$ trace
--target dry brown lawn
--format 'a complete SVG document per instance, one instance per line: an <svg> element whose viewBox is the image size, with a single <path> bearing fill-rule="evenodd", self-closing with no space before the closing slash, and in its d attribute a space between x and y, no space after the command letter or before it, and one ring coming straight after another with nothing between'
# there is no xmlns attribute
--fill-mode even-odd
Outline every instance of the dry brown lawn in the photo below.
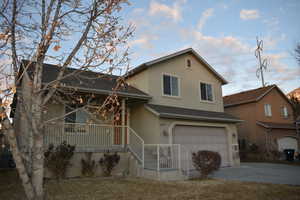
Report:
<svg viewBox="0 0 300 200"><path fill-rule="evenodd" d="M198 199L209 200L253 200L257 199L266 200L300 200L300 187L284 185L249 183L233 181L213 180L198 181L200 180L173 182L163 182L153 181L142 179L102 178L78 179L72 179L64 180L59 183L53 180L46 182L47 199L54 200L108 200L112 199L125 200L167 200L171 199L182 200L194 200ZM16 172L6 172L0 171L0 200L24 200L24 193L19 181L16 177Z"/></svg>

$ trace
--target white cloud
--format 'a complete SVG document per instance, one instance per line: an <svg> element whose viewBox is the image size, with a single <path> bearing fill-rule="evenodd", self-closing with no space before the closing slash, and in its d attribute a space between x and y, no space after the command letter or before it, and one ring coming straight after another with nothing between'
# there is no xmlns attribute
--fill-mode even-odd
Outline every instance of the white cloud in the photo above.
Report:
<svg viewBox="0 0 300 200"><path fill-rule="evenodd" d="M197 27L199 30L200 32L208 19L209 18L212 16L213 16L214 10L213 8L209 8L207 9L203 12L199 21Z"/></svg>
<svg viewBox="0 0 300 200"><path fill-rule="evenodd" d="M240 18L244 20L251 20L256 19L260 17L260 14L258 10L250 10L242 9L240 12Z"/></svg>
<svg viewBox="0 0 300 200"><path fill-rule="evenodd" d="M279 19L275 17L273 17L269 19L265 19L264 18L263 23L267 25L267 28L272 30L272 32L280 30L279 29Z"/></svg>
<svg viewBox="0 0 300 200"><path fill-rule="evenodd" d="M128 42L128 44L130 47L134 46L138 46L144 48L149 49L153 48L153 46L151 42L154 40L156 40L159 38L155 35L147 34L143 34L145 35L142 35L138 38L134 40Z"/></svg>
<svg viewBox="0 0 300 200"><path fill-rule="evenodd" d="M144 12L145 12L144 8L135 8L134 10L133 8L132 14L140 14Z"/></svg>
<svg viewBox="0 0 300 200"><path fill-rule="evenodd" d="M179 1L175 1L172 6L171 4L170 6L156 1L151 1L149 11L149 15L153 16L158 14L163 15L168 18L174 19L172 20L175 22L177 22L181 20L182 18L181 9L181 5L187 1L183 1L181 0Z"/></svg>
<svg viewBox="0 0 300 200"><path fill-rule="evenodd" d="M205 35L200 32L194 32L193 34L194 36L199 42L206 43L207 46L211 46L211 48L219 49L223 49L227 48L229 50L233 53L238 54L250 53L251 52L251 48L246 44L237 38L232 36L218 37L214 37Z"/></svg>

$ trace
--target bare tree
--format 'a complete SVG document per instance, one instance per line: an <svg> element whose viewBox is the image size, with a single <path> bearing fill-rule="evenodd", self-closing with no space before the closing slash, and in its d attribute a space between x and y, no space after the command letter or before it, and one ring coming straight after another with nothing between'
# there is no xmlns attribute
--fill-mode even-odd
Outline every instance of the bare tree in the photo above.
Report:
<svg viewBox="0 0 300 200"><path fill-rule="evenodd" d="M296 95L294 94L290 94L292 95L288 95L289 98L293 106L292 109L293 107L293 114L294 120L299 120L300 114L300 99L296 97Z"/></svg>
<svg viewBox="0 0 300 200"><path fill-rule="evenodd" d="M126 0L39 0L2 0L0 7L0 52L1 94L2 103L0 110L2 120L1 125L5 134L8 138L20 177L28 199L44 199L43 181L44 167L43 144L43 129L45 125L43 116L47 109L46 105L54 99L61 101L70 98L81 103L85 100L85 105L89 105L90 100L95 97L93 93L88 96L79 95L75 90L70 89L66 90L62 88L62 81L69 77L79 77L81 72L92 71L111 73L128 66L128 50L126 44L127 39L132 35L133 27L123 25L118 14L123 5L129 4ZM27 104L22 95L18 96L18 102L22 102L21 114L27 119L29 126L28 130L21 130L23 134L29 136L30 149L26 152L21 150L17 140L15 128L8 116L13 94L18 90L23 90L19 87L23 77L30 75L30 85L32 89L30 96L30 104ZM59 72L56 79L46 84L42 83L43 64L46 60L59 65ZM107 105L118 105L118 96L114 93L103 102L97 104L97 112L105 116L106 108L113 110L117 107ZM69 66L79 69L66 74ZM124 84L120 77L116 89ZM31 60L25 65L21 65L23 59Z"/></svg>
<svg viewBox="0 0 300 200"><path fill-rule="evenodd" d="M299 65L300 65L300 43L298 43L295 49L295 57Z"/></svg>

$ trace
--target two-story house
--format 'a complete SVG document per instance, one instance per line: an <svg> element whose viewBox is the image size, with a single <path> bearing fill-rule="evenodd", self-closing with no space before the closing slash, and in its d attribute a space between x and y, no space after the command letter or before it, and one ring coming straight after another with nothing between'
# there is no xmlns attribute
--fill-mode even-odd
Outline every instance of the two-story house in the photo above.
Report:
<svg viewBox="0 0 300 200"><path fill-rule="evenodd" d="M126 75L128 84L148 94L152 97L147 104L136 105L131 111L131 125L133 129L137 131L147 144L180 144L187 150L189 154L198 150L210 150L220 152L222 159L222 166L231 166L239 164L238 152L236 123L242 121L232 116L224 113L222 94L222 86L228 82L219 74L198 54L192 49L187 49L174 53L143 64L135 68Z"/></svg>
<svg viewBox="0 0 300 200"><path fill-rule="evenodd" d="M263 150L275 150L282 151L285 149L294 149L296 152L299 151L299 136L296 132L296 128L293 117L293 111L291 103L284 93L275 85L272 85L263 87L230 95L223 98L224 102L225 112L238 117L245 121L238 125L238 131L241 148L248 144L256 144Z"/></svg>
<svg viewBox="0 0 300 200"><path fill-rule="evenodd" d="M115 92L118 94L121 104L121 114L119 123L111 123L107 121L95 120L90 115L86 109L77 109L81 105L63 104L55 101L48 103L44 119L50 122L45 125L44 141L45 145L53 144L57 145L63 141L76 145L76 154L73 162L80 160L83 152L94 152L97 158L106 150L122 152L120 169L126 165L128 156L137 161L138 169L142 169L144 173L138 173L149 177L154 176L160 179L168 179L176 177L186 177L193 168L191 153L200 150L212 150L220 153L222 160L222 167L239 165L237 123L242 122L237 118L224 112L222 94L222 86L228 82L219 74L199 55L193 49L189 48L157 59L143 64L130 71L125 75L126 85ZM110 94L117 83L118 76L102 75L99 79L99 73L81 71L81 75L75 78L71 77L65 78L60 86L60 91L74 89L74 94L94 96L92 102L99 104ZM28 143L26 137L22 137L22 131L29 127L26 117L21 118L20 103L16 97L13 106L14 120L20 136L19 142L28 150ZM17 90L17 94L23 98L23 102L30 106L30 95L31 91L30 84L30 71L26 72L21 84ZM56 79L60 68L54 65L44 64L43 71L43 82L48 83ZM72 176L77 176L80 171L79 163L73 163L73 167ZM75 69L70 68L64 73L72 73ZM68 113L64 120L58 118ZM71 111L77 107L76 113ZM111 113L112 119L115 113ZM162 175L164 172L169 174Z"/></svg>

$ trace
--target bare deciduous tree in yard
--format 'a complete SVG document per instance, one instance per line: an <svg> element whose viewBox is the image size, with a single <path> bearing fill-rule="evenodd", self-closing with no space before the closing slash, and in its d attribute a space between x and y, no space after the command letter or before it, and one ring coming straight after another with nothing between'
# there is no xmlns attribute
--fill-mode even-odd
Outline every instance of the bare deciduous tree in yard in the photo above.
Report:
<svg viewBox="0 0 300 200"><path fill-rule="evenodd" d="M45 125L43 117L47 111L46 104L54 100L63 102L66 98L83 104L88 111L89 102L94 98L94 93L87 96L80 96L71 87L66 90L61 87L64 79L69 77L80 78L81 72L92 71L111 73L128 66L128 50L126 46L126 41L131 35L133 30L131 26L123 26L117 13L129 2L122 0L39 0L1 0L0 11L0 26L1 92L1 125L9 141L19 174L21 179L28 199L44 199L43 181L44 163L43 129ZM26 118L29 125L28 129L17 133L8 115L13 95L18 90L22 90L19 86L23 76L27 75L30 69L30 83L32 90L30 96L31 104L27 104L22 95L18 96L18 101L22 102L21 114ZM42 82L43 62L51 62L57 64L59 69L57 78L46 84ZM109 109L116 109L118 102L118 95L113 93L101 104L93 105L97 107L97 114L105 115L109 103ZM30 148L25 151L18 145L16 134L25 134L29 136ZM66 74L68 67L73 67L81 70L75 70ZM116 87L122 87L124 81L120 78ZM29 60L26 65L21 65L23 59Z"/></svg>
<svg viewBox="0 0 300 200"><path fill-rule="evenodd" d="M300 44L299 42L296 46L295 51L295 57L299 65L300 65Z"/></svg>

